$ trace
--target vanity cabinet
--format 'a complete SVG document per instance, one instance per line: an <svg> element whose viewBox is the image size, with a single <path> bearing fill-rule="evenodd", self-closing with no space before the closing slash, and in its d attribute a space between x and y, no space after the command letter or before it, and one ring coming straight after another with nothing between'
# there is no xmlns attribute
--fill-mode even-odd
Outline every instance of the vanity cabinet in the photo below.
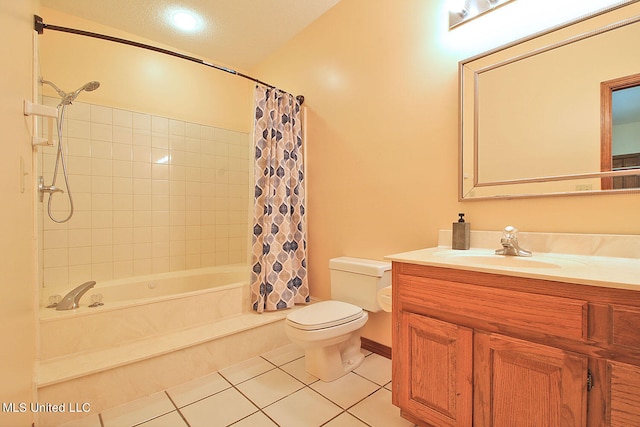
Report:
<svg viewBox="0 0 640 427"><path fill-rule="evenodd" d="M421 426L529 427L558 426L640 426L640 292L446 268L393 262L393 403L400 408L404 417Z"/></svg>

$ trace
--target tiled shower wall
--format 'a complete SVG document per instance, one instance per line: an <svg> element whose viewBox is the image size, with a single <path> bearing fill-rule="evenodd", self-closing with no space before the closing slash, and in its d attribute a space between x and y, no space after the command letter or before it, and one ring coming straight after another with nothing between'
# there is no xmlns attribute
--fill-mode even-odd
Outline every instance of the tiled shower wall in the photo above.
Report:
<svg viewBox="0 0 640 427"><path fill-rule="evenodd" d="M250 138L248 134L141 113L77 102L67 108L63 139L75 212L69 223L56 224L47 214L47 194L41 206L41 239L43 277L44 285L76 285L88 280L107 280L147 274L246 262L248 237L249 175ZM62 171L59 170L56 185L65 191L54 196L52 205L54 218L65 218L69 211ZM54 147L44 147L40 159L45 185L49 185L53 176L56 152ZM45 97L43 103L53 107L59 100Z"/></svg>

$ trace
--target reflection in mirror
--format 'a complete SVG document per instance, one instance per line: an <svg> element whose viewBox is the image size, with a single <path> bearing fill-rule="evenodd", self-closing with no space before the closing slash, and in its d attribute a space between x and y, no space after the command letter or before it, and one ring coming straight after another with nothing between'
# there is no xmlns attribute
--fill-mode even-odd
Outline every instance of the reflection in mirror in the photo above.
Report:
<svg viewBox="0 0 640 427"><path fill-rule="evenodd" d="M602 112L603 116L602 143L602 171L620 171L640 169L640 74L638 74L602 83ZM640 175L628 175L609 178L603 178L602 187L608 189L615 189L636 188L640 187Z"/></svg>
<svg viewBox="0 0 640 427"><path fill-rule="evenodd" d="M558 195L614 189L613 181L630 181L635 172L613 164L611 156L640 151L617 151L624 145L616 143L612 153L610 140L608 155L604 155L605 146L603 132L605 124L601 83L638 73L640 69L640 56L631 54L640 34L640 2L634 1L601 11L592 16L475 57L460 62L460 199ZM635 83L611 89L616 91L640 85L640 79ZM618 188L633 188L628 183Z"/></svg>
<svg viewBox="0 0 640 427"><path fill-rule="evenodd" d="M602 172L615 171L628 171L640 168L640 116L640 73L607 81L601 83L601 112L602 118L601 141L601 168ZM613 177L604 177L601 184L603 189L624 189L640 187L640 175L625 175Z"/></svg>

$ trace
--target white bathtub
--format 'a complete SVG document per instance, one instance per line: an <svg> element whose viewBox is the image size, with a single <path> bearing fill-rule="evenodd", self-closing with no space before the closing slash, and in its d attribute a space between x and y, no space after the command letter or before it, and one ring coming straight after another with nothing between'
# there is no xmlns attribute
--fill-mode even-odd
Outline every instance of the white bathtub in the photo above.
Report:
<svg viewBox="0 0 640 427"><path fill-rule="evenodd" d="M145 396L242 361L283 345L289 342L284 333L284 318L291 310L259 314L250 309L248 278L248 267L244 265L231 265L98 283L82 297L79 309L63 311L43 307L52 293L64 294L73 287L62 289L45 288L40 311L40 341L37 374L38 399L44 401L89 401L94 412ZM45 424L56 424L72 418L71 414L46 414L42 420ZM93 293L103 294L103 307L88 308Z"/></svg>
<svg viewBox="0 0 640 427"><path fill-rule="evenodd" d="M45 288L40 311L40 359L44 360L76 353L100 350L147 338L217 321L249 311L248 269L247 265L229 265L166 273L99 282L82 297L79 309L58 311L54 308L45 308L50 294L57 293L62 296L72 288ZM103 306L89 307L93 294L101 294Z"/></svg>
<svg viewBox="0 0 640 427"><path fill-rule="evenodd" d="M220 266L148 275L105 281L100 281L82 297L79 309L74 311L74 313L84 312L83 307L88 307L91 295L102 294L104 305L121 305L145 303L137 300L155 299L165 297L173 298L185 294L200 291L205 291L227 285L242 283L247 283L249 275L248 266L243 264ZM73 285L46 287L41 291L41 318L55 317L65 313L65 311L48 310L44 310L49 303L49 297L56 294L62 297L74 287Z"/></svg>

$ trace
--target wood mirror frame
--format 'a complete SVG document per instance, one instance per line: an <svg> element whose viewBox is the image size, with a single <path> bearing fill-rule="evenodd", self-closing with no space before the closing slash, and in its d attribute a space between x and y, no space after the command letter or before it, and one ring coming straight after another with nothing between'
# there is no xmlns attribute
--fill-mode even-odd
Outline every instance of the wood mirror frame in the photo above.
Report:
<svg viewBox="0 0 640 427"><path fill-rule="evenodd" d="M603 82L600 84L601 89L601 172L608 172L616 170L614 163L612 146L613 136L613 108L612 95L614 91L633 87L640 86L640 74L631 75ZM640 187L640 170L638 175L625 175L617 177L603 177L601 180L601 190L612 189L636 188ZM640 169L640 165L634 165L629 167L636 168ZM640 153L635 155L640 161Z"/></svg>

